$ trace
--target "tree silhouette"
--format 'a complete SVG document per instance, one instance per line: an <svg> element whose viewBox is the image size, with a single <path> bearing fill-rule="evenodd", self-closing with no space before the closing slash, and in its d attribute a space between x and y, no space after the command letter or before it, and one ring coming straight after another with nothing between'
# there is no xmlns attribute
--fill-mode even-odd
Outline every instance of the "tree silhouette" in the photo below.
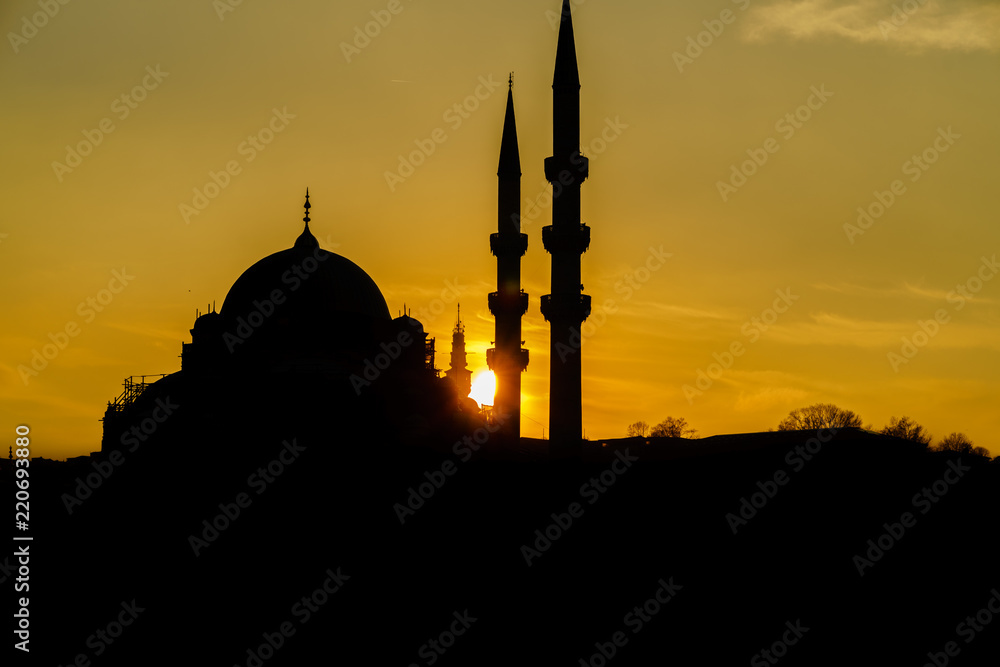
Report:
<svg viewBox="0 0 1000 667"><path fill-rule="evenodd" d="M637 421L627 427L627 437L645 437L649 429L649 425L643 421Z"/></svg>
<svg viewBox="0 0 1000 667"><path fill-rule="evenodd" d="M697 430L690 427L684 417L676 418L669 416L650 430L650 436L657 437L693 437Z"/></svg>
<svg viewBox="0 0 1000 667"><path fill-rule="evenodd" d="M892 416L890 419L889 424L880 431L881 434L897 437L926 445L930 443L931 439L931 435L920 425L910 418L905 415L899 418Z"/></svg>
<svg viewBox="0 0 1000 667"><path fill-rule="evenodd" d="M942 451L954 451L960 453L971 453L974 447L972 442L964 433L954 432L944 438L939 444L937 448Z"/></svg>
<svg viewBox="0 0 1000 667"><path fill-rule="evenodd" d="M964 433L954 432L944 438L938 445L936 449L940 451L953 451L958 453L989 457L991 456L989 450L983 447L975 446L971 440Z"/></svg>
<svg viewBox="0 0 1000 667"><path fill-rule="evenodd" d="M778 431L793 430L816 430L827 428L861 427L862 423L861 417L852 411L840 408L835 405L827 403L818 403L809 406L793 410L789 414L778 426Z"/></svg>

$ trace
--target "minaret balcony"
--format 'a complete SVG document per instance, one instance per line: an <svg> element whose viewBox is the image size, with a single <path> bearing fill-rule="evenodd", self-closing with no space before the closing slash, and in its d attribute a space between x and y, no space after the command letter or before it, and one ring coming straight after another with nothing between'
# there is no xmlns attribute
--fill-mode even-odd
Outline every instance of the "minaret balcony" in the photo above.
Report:
<svg viewBox="0 0 1000 667"><path fill-rule="evenodd" d="M529 304L529 295L522 291L511 295L503 295L499 292L493 292L488 294L488 306L491 313L495 317L504 312L509 311L511 304L515 308L519 307L520 311L519 316L523 316L527 312Z"/></svg>
<svg viewBox="0 0 1000 667"><path fill-rule="evenodd" d="M570 252L580 254L584 253L589 247L591 238L590 229L586 224L582 223L578 226L559 226L551 225L543 227L542 232L543 247L551 254Z"/></svg>
<svg viewBox="0 0 1000 667"><path fill-rule="evenodd" d="M529 361L529 350L522 348L516 352L516 366L520 372L526 371ZM496 357L496 348L489 348L486 352L487 365L489 369L495 371L500 370L495 367Z"/></svg>
<svg viewBox="0 0 1000 667"><path fill-rule="evenodd" d="M525 371L528 365L529 361L529 351L523 348L519 350L518 361L518 367L521 372Z"/></svg>
<svg viewBox="0 0 1000 667"><path fill-rule="evenodd" d="M583 294L577 295L571 294L567 295L545 295L541 297L541 311L545 320L551 322L556 319L564 321L577 322L583 322L591 314L591 296Z"/></svg>
<svg viewBox="0 0 1000 667"><path fill-rule="evenodd" d="M524 233L513 234L507 233L495 233L490 235L490 244L492 254L498 257L504 257L515 256L522 257L526 252L528 241L528 235Z"/></svg>
<svg viewBox="0 0 1000 667"><path fill-rule="evenodd" d="M580 186L589 176L589 159L577 152L564 156L554 156L545 158L544 163L545 178L550 183L554 184L559 183L563 186Z"/></svg>

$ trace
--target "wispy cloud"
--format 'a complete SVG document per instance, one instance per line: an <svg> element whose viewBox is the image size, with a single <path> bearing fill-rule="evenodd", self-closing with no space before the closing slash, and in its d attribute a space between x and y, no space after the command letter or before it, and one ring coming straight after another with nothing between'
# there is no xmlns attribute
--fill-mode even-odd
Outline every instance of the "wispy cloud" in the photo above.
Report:
<svg viewBox="0 0 1000 667"><path fill-rule="evenodd" d="M862 43L888 43L914 53L930 49L965 51L1000 51L1000 4L987 1L968 1L942 2L938 0L901 0L895 3L882 0L854 0L847 2L832 0L779 0L770 4L757 6L748 14L743 35L748 42L766 42L782 36L797 40L811 40L821 38L840 38Z"/></svg>
<svg viewBox="0 0 1000 667"><path fill-rule="evenodd" d="M905 282L898 286L882 287L874 287L845 283L830 284L825 282L811 285L816 290L854 296L873 298L912 298L933 301L946 301L949 295L954 293L954 289L947 289L926 287ZM982 304L994 304L998 301L978 294L970 295L963 296L967 300Z"/></svg>
<svg viewBox="0 0 1000 667"><path fill-rule="evenodd" d="M789 386L766 386L750 389L741 389L733 409L739 412L745 412L753 414L765 413L776 408L783 408L791 404L808 402L810 396L809 392L799 387Z"/></svg>
<svg viewBox="0 0 1000 667"><path fill-rule="evenodd" d="M898 348L902 336L912 336L918 325L918 318L893 320L870 320L850 317L828 312L819 312L809 314L809 321L799 321L775 325L767 333L768 340L785 345L820 345L843 346L890 350ZM933 344L935 348L1000 350L994 327L973 323L952 320L941 327L948 334L936 337Z"/></svg>

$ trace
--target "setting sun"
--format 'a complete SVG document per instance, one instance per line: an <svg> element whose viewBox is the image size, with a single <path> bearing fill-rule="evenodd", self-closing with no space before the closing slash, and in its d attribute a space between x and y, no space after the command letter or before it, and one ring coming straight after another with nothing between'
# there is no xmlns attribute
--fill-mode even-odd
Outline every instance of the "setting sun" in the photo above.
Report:
<svg viewBox="0 0 1000 667"><path fill-rule="evenodd" d="M480 406L484 405L493 405L496 387L496 380L493 372L489 370L481 372L474 378L469 396L475 400Z"/></svg>

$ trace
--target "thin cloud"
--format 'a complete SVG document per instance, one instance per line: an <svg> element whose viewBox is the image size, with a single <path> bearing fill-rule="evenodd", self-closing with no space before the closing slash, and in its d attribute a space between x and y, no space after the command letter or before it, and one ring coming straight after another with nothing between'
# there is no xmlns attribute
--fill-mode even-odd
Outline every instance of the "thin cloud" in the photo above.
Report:
<svg viewBox="0 0 1000 667"><path fill-rule="evenodd" d="M962 51L1000 51L1000 6L991 2L958 2L944 3L937 0L909 0L895 3L878 0L856 0L846 3L829 0L780 0L771 4L756 7L748 15L744 27L743 38L751 42L767 42L783 36L802 41L824 38L840 38L862 43L883 43L892 44L914 53L930 49Z"/></svg>
<svg viewBox="0 0 1000 667"><path fill-rule="evenodd" d="M950 294L957 294L954 289L929 288L904 282L900 287L871 287L847 283L830 284L826 283L814 284L810 286L817 290L852 296L857 296L875 298L890 298L897 299L901 297L906 297L932 301L946 301ZM994 304L998 301L979 294L971 295L967 294L964 298L969 301L984 304Z"/></svg>
<svg viewBox="0 0 1000 667"><path fill-rule="evenodd" d="M687 306L659 303L661 302L647 302L636 305L641 305L643 309L651 309L659 312L668 319L673 320L683 319L714 320L721 320L726 321L738 319L732 315L717 311L711 311Z"/></svg>
<svg viewBox="0 0 1000 667"><path fill-rule="evenodd" d="M787 386L769 386L753 389L741 389L733 409L738 412L750 413L756 415L768 412L778 408L784 408L790 404L803 403L807 402L809 398L809 392L799 387Z"/></svg>
<svg viewBox="0 0 1000 667"><path fill-rule="evenodd" d="M766 334L769 341L786 345L820 345L857 347L869 349L898 350L903 337L911 338L918 330L918 319L887 321L858 319L827 312L810 313L810 321L793 322L786 325L776 324ZM994 327L954 319L939 326L940 335L934 337L932 346L939 349L977 349L1000 350ZM933 316L928 312L928 318L919 318L925 320Z"/></svg>

